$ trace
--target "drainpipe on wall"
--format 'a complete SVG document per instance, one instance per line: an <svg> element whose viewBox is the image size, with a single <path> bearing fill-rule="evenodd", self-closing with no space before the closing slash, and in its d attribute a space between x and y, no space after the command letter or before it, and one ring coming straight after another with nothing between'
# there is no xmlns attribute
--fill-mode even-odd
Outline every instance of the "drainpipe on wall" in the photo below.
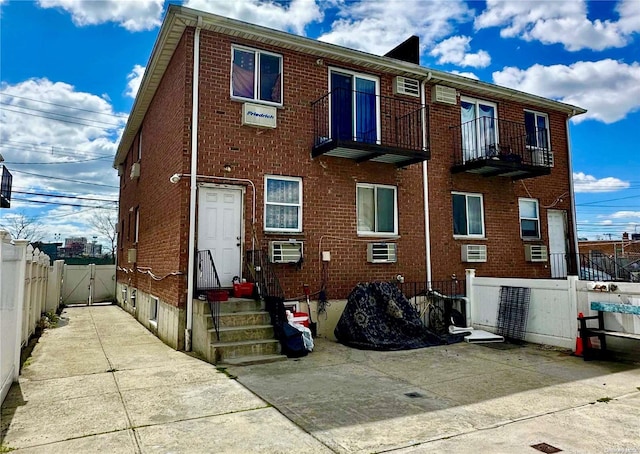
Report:
<svg viewBox="0 0 640 454"><path fill-rule="evenodd" d="M570 200L572 216L572 228L574 255L576 270L579 276L578 252L579 253L578 245L577 224L575 197L573 178L572 153L572 147L570 133L570 127L569 122L571 117L575 115L575 109L572 114L570 114L566 120L566 132L568 152L569 187L570 191Z"/></svg>
<svg viewBox="0 0 640 454"><path fill-rule="evenodd" d="M191 160L190 183L189 226L188 248L187 305L187 310L185 336L185 351L191 351L191 337L193 322L194 267L195 253L195 237L197 182L198 137L199 78L199 58L200 34L202 23L202 17L198 16L197 26L194 34L193 67L192 94L192 113L191 136Z"/></svg>
<svg viewBox="0 0 640 454"><path fill-rule="evenodd" d="M430 235L429 209L428 188L428 170L427 161L425 160L422 164L424 198L425 224L426 268L426 279L427 283L431 283L431 258ZM423 106L422 127L423 144L426 144L427 136L425 116L426 116L426 102L425 97L426 81L422 81L421 98L421 102ZM432 77L430 72L427 81Z"/></svg>

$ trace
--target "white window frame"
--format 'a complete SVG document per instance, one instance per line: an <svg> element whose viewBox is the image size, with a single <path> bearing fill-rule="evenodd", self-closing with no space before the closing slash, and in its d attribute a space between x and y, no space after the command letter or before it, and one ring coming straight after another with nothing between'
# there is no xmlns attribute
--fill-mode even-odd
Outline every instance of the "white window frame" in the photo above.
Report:
<svg viewBox="0 0 640 454"><path fill-rule="evenodd" d="M356 183L356 222L357 236L380 237L398 236L398 192L396 186L380 184L364 183ZM370 188L374 189L374 205L377 200L377 188L392 189L394 194L394 232L378 232L378 218L375 212L374 215L374 231L360 231L358 221L360 209L358 205L358 188Z"/></svg>
<svg viewBox="0 0 640 454"><path fill-rule="evenodd" d="M331 82L331 77L332 73L340 73L346 75L372 81L375 83L376 109L376 143L381 145L381 118L380 95L380 81L379 77L363 73L361 73L337 67L328 67L328 80L329 92L331 93L333 89ZM331 96L329 96L329 133L331 136L332 126L332 115ZM357 122L357 116L355 110L352 114L352 133L355 131ZM356 95L355 84L352 90L353 109L355 109L356 101Z"/></svg>
<svg viewBox="0 0 640 454"><path fill-rule="evenodd" d="M302 218L303 204L303 182L301 177L296 177L276 175L265 175L264 182L264 217L263 224L265 232L285 232L298 233L302 232ZM276 228L267 226L267 205L290 206L294 206L298 207L298 227L294 229L288 228ZM299 199L299 203L268 202L268 195L267 193L269 180L275 180L294 181L298 182Z"/></svg>
<svg viewBox="0 0 640 454"><path fill-rule="evenodd" d="M520 235L523 240L539 240L541 237L540 207L538 200L533 198L518 198L519 218L519 223ZM537 226L538 236L524 236L522 226L522 220L532 220L537 222ZM522 202L534 202L536 207L536 218L524 217L522 216L520 204Z"/></svg>
<svg viewBox="0 0 640 454"><path fill-rule="evenodd" d="M469 210L468 197L476 197L480 199L480 212L482 228L482 234L471 234L467 233L466 235L460 234L453 234L454 238L485 238L486 234L484 212L484 203L483 194L477 193L470 193L464 192L452 191L452 200L451 198L452 203L451 207L453 215L453 195L460 195L465 197L465 210L467 225L467 232L471 231L470 230L469 225Z"/></svg>
<svg viewBox="0 0 640 454"><path fill-rule="evenodd" d="M538 122L537 121L538 117L542 117L545 119L546 137L547 141L546 148L551 152L550 134L550 130L549 117L547 113L532 110L528 109L524 109L524 114L529 113L534 115L534 124L537 132L538 128L537 126ZM537 134L536 137L536 146L527 145L528 148L533 149L545 148L540 146L537 142ZM525 124L525 134L526 132L526 122Z"/></svg>
<svg viewBox="0 0 640 454"><path fill-rule="evenodd" d="M139 240L139 234L140 214L139 207L135 207L135 222L134 239L134 243L137 244Z"/></svg>
<svg viewBox="0 0 640 454"><path fill-rule="evenodd" d="M142 129L140 129L138 136L138 161L136 162L141 162L142 152Z"/></svg>
<svg viewBox="0 0 640 454"><path fill-rule="evenodd" d="M231 48L230 88L231 99L243 101L249 101L259 104L263 104L275 106L282 106L284 99L283 81L284 77L283 70L283 63L284 57L280 54L263 50L234 44ZM235 50L240 50L246 52L253 52L255 56L254 63L254 94L253 98L247 98L235 95L233 92L233 62ZM277 57L280 59L280 95L281 99L280 102L261 100L259 96L259 75L260 57L262 54Z"/></svg>
<svg viewBox="0 0 640 454"><path fill-rule="evenodd" d="M150 308L149 317L149 322L157 327L159 308L159 298L154 296L150 296L150 301L149 310Z"/></svg>

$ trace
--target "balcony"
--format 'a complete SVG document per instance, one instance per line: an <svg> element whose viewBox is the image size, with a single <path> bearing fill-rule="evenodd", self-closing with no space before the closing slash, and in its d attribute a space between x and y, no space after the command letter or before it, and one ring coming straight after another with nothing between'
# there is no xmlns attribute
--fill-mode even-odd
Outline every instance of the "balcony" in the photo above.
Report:
<svg viewBox="0 0 640 454"><path fill-rule="evenodd" d="M422 131L428 131L428 108L419 103L398 98L388 97L346 89L336 89L312 103L314 115L314 144L312 150L312 157L329 156L351 159L357 162L373 161L393 164L398 167L403 167L429 159L428 135Z"/></svg>
<svg viewBox="0 0 640 454"><path fill-rule="evenodd" d="M462 124L452 127L454 154L454 164L451 169L452 173L467 172L478 174L488 177L500 176L505 177L510 177L515 180L540 176L550 174L550 168L552 164L552 155L549 149L548 133L547 129L538 129L528 133L524 123L513 122L490 117L480 117Z"/></svg>

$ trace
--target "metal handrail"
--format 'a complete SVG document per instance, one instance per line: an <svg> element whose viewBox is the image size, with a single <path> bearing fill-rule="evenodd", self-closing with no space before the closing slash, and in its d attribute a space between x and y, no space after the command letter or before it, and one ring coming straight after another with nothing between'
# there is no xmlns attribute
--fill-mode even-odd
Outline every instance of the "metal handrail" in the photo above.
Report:
<svg viewBox="0 0 640 454"><path fill-rule="evenodd" d="M213 326L218 342L220 339L220 302L216 297L216 292L221 289L221 284L213 258L210 250L202 250L197 252L196 259L196 266L197 272L194 277L196 291L201 295L206 295L211 314Z"/></svg>

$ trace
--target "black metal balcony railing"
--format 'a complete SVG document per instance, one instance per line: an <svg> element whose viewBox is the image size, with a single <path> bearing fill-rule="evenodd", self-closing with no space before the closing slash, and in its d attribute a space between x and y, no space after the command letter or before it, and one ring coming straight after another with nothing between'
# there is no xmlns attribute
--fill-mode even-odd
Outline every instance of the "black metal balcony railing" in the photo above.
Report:
<svg viewBox="0 0 640 454"><path fill-rule="evenodd" d="M217 340L220 340L220 326L219 322L220 316L220 302L214 293L222 288L212 255L210 250L202 250L197 252L196 261L195 286L198 296L205 296L209 303L213 326L215 331Z"/></svg>
<svg viewBox="0 0 640 454"><path fill-rule="evenodd" d="M630 266L626 265L624 261L615 259L606 255L577 254L555 253L549 254L549 261L553 278L565 278L569 275L578 275L579 280L598 281L611 281L634 282L639 280L640 276Z"/></svg>
<svg viewBox="0 0 640 454"><path fill-rule="evenodd" d="M548 142L548 131L544 129L536 129L536 131L527 133L525 124L491 117L481 117L452 127L454 162L452 172L469 171L491 175L508 175L522 178L530 176L541 175L550 173L551 157Z"/></svg>
<svg viewBox="0 0 640 454"><path fill-rule="evenodd" d="M325 154L352 158L361 161L373 160L394 163L400 167L429 159L428 135L423 134L423 125L428 132L428 107L414 101L337 88L312 103L314 118L314 143L312 154L315 157ZM347 151L335 151L342 149Z"/></svg>

